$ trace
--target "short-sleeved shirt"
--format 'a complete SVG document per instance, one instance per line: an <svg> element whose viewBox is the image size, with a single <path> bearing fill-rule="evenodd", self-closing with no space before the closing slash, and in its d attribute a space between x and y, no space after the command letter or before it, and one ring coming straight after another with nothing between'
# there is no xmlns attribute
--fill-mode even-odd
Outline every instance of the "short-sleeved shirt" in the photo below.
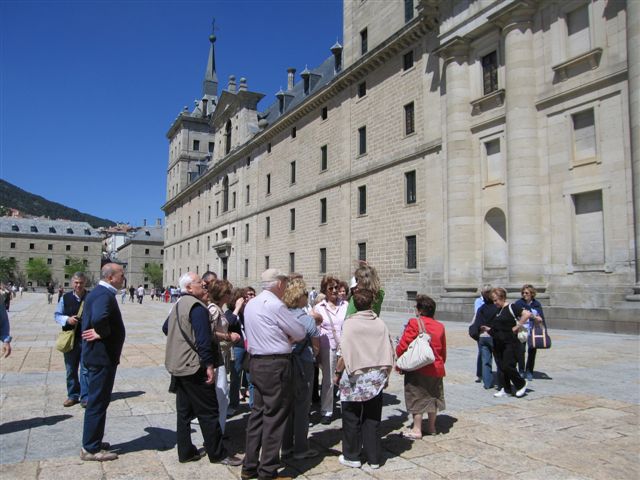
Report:
<svg viewBox="0 0 640 480"><path fill-rule="evenodd" d="M311 338L318 337L320 336L320 332L313 318L306 313L303 309L298 308L296 309L290 309L300 323L304 326L306 334L305 339L295 344L293 349L293 353L299 355L302 361L306 363L313 363L314 361L313 351L311 343Z"/></svg>

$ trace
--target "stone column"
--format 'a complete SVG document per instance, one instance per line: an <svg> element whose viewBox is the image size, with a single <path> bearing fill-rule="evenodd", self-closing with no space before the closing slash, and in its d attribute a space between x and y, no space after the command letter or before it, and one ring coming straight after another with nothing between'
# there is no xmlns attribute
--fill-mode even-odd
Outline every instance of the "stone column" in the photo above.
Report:
<svg viewBox="0 0 640 480"><path fill-rule="evenodd" d="M446 259L446 284L459 286L464 285L475 286L479 279L479 270L477 266L474 197L474 162L472 152L470 124L471 115L468 55L468 43L460 38L454 38L435 51L444 59L443 69L446 80L446 191L447 204Z"/></svg>
<svg viewBox="0 0 640 480"><path fill-rule="evenodd" d="M640 1L626 1L627 9L626 13L627 21L626 29L627 41L628 86L629 92L629 112L631 153L633 200L635 239L635 299L640 299Z"/></svg>
<svg viewBox="0 0 640 480"><path fill-rule="evenodd" d="M495 21L501 26L504 39L506 138L507 194L507 205L509 282L516 285L541 282L545 253L542 248L541 221L542 202L540 191L537 112L535 106L535 58L533 46L532 19L534 9L527 7L520 7L507 12Z"/></svg>

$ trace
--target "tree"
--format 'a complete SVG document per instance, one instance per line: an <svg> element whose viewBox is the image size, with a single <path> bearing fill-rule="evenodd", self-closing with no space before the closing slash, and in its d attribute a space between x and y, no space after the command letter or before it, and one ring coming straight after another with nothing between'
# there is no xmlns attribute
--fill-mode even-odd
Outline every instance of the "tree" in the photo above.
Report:
<svg viewBox="0 0 640 480"><path fill-rule="evenodd" d="M87 265L85 260L79 258L67 256L64 268L64 273L70 278L77 272L86 273L87 269Z"/></svg>
<svg viewBox="0 0 640 480"><path fill-rule="evenodd" d="M161 287L163 280L163 274L162 267L158 263L153 262L146 264L143 270L145 276L148 277L152 284L156 287Z"/></svg>
<svg viewBox="0 0 640 480"><path fill-rule="evenodd" d="M35 281L38 285L45 284L51 280L51 270L47 265L44 259L40 258L33 258L28 261L26 266L26 270L27 276L30 280Z"/></svg>
<svg viewBox="0 0 640 480"><path fill-rule="evenodd" d="M5 282L16 282L18 273L17 270L17 264L15 258L0 257L0 281Z"/></svg>

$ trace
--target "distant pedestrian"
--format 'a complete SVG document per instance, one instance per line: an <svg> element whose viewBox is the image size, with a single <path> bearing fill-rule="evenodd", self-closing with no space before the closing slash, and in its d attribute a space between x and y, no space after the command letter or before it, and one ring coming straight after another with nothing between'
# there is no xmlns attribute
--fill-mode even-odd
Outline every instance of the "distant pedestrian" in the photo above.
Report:
<svg viewBox="0 0 640 480"><path fill-rule="evenodd" d="M0 341L2 341L2 349L1 356L6 358L10 355L12 350L11 345L12 338L10 335L10 325L9 318L3 303L0 301Z"/></svg>
<svg viewBox="0 0 640 480"><path fill-rule="evenodd" d="M54 287L53 283L49 282L47 285L47 298L48 304L52 304L52 301L54 293Z"/></svg>
<svg viewBox="0 0 640 480"><path fill-rule="evenodd" d="M121 303L124 304L126 300L127 295L127 291L124 287L121 291Z"/></svg>
<svg viewBox="0 0 640 480"><path fill-rule="evenodd" d="M129 288L130 299L130 303L134 303L134 298L136 291L135 286L134 288L133 285Z"/></svg>
<svg viewBox="0 0 640 480"><path fill-rule="evenodd" d="M165 303L169 303L171 294L170 292L170 288L168 287L166 287L164 291L164 301Z"/></svg>
<svg viewBox="0 0 640 480"><path fill-rule="evenodd" d="M136 293L137 293L137 299L139 304L142 304L145 291L144 287L141 285L139 285L139 286Z"/></svg>

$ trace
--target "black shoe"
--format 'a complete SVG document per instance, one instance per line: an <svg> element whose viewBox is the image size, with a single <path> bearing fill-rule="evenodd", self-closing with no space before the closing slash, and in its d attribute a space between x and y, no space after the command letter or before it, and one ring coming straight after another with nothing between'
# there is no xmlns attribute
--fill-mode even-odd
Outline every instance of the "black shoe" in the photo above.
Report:
<svg viewBox="0 0 640 480"><path fill-rule="evenodd" d="M190 457L184 460L179 460L180 463L186 463L191 462L198 461L206 455L206 452L204 448L203 448L196 450L194 454Z"/></svg>
<svg viewBox="0 0 640 480"><path fill-rule="evenodd" d="M240 475L242 480L249 480L258 478L258 473L255 471L247 471L243 469L241 471L241 475Z"/></svg>
<svg viewBox="0 0 640 480"><path fill-rule="evenodd" d="M228 466L238 466L242 465L243 460L240 458L233 455L230 455L225 458L219 462L220 464Z"/></svg>
<svg viewBox="0 0 640 480"><path fill-rule="evenodd" d="M332 416L328 415L323 415L320 421L321 424L326 425L330 425L332 420Z"/></svg>

